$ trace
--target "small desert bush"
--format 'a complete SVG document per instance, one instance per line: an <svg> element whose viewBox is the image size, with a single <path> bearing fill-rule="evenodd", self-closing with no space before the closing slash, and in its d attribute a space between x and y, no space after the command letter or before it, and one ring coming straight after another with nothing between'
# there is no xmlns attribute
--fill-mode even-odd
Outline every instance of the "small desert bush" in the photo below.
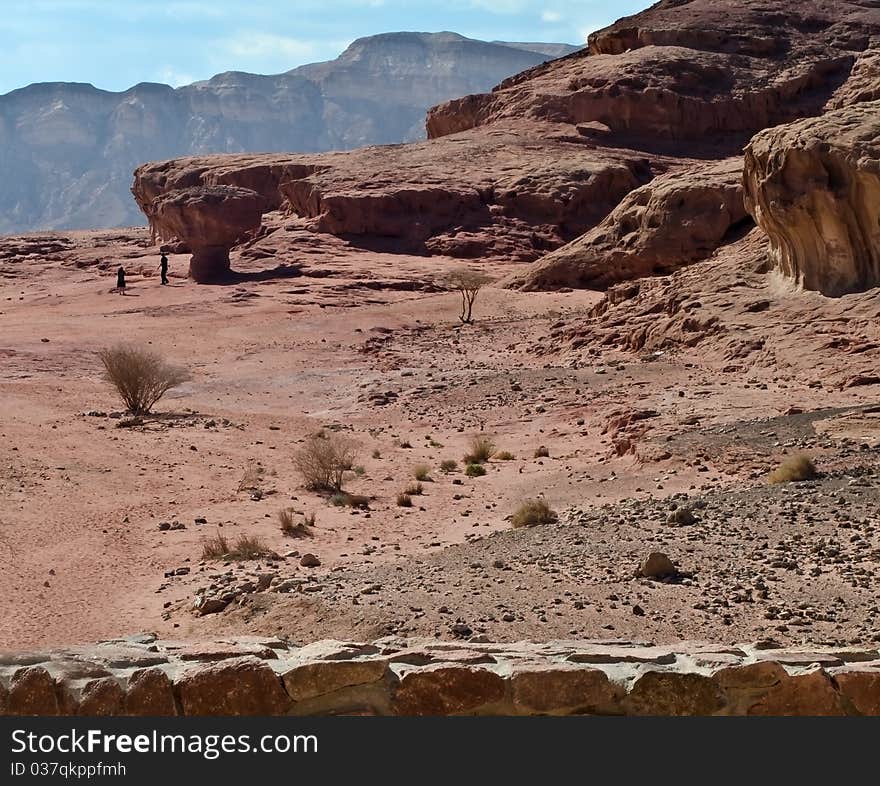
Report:
<svg viewBox="0 0 880 786"><path fill-rule="evenodd" d="M405 493L401 493L397 495L396 502L397 506L402 507L413 507L413 501L411 496Z"/></svg>
<svg viewBox="0 0 880 786"><path fill-rule="evenodd" d="M267 556L271 553L260 538L242 534L238 538L229 553L229 557L236 560L248 560L259 559Z"/></svg>
<svg viewBox="0 0 880 786"><path fill-rule="evenodd" d="M476 464L472 463L468 464L465 470L465 474L469 477L478 477L486 475L486 469L480 464Z"/></svg>
<svg viewBox="0 0 880 786"><path fill-rule="evenodd" d="M418 481L431 481L430 472L430 467L425 464L419 464L414 468L413 473L414 478Z"/></svg>
<svg viewBox="0 0 880 786"><path fill-rule="evenodd" d="M808 455L802 454L798 454L789 457L782 461L778 468L768 475L768 483L774 484L815 479L818 475L817 470L813 461Z"/></svg>
<svg viewBox="0 0 880 786"><path fill-rule="evenodd" d="M105 378L116 390L129 412L134 416L146 415L165 393L189 380L190 376L187 370L168 364L157 354L142 347L121 344L101 350L98 354L105 370Z"/></svg>
<svg viewBox="0 0 880 786"><path fill-rule="evenodd" d="M203 543L202 560L224 559L230 550L229 544L227 538L222 534L218 532L217 534L208 539Z"/></svg>
<svg viewBox="0 0 880 786"><path fill-rule="evenodd" d="M549 457L549 451L547 447L543 446L539 446L534 453L534 458L542 458Z"/></svg>
<svg viewBox="0 0 880 786"><path fill-rule="evenodd" d="M356 456L356 446L352 439L340 434L332 433L314 435L308 438L305 443L294 455L294 465L309 489L321 492L340 492L344 484L345 474L353 469Z"/></svg>
<svg viewBox="0 0 880 786"><path fill-rule="evenodd" d="M465 464L481 464L487 461L495 453L496 447L494 443L489 437L481 436L476 436L471 439L469 452L464 457Z"/></svg>
<svg viewBox="0 0 880 786"><path fill-rule="evenodd" d="M494 454L493 458L500 461L510 461L515 459L515 455L508 451L500 451Z"/></svg>
<svg viewBox="0 0 880 786"><path fill-rule="evenodd" d="M232 546L224 535L219 532L214 536L203 543L202 559L207 560L229 559L234 560L247 560L258 559L268 556L272 553L258 537L241 534Z"/></svg>
<svg viewBox="0 0 880 786"><path fill-rule="evenodd" d="M291 508L285 508L278 511L278 517L281 531L285 536L295 538L309 535L309 527L313 527L315 522L315 513L298 521L294 517L298 514Z"/></svg>
<svg viewBox="0 0 880 786"><path fill-rule="evenodd" d="M340 507L347 507L363 509L369 509L369 499L367 496L338 492L330 497L330 503L335 506Z"/></svg>
<svg viewBox="0 0 880 786"><path fill-rule="evenodd" d="M372 453L372 458L375 459L381 459L381 453L378 449L374 449Z"/></svg>
<svg viewBox="0 0 880 786"><path fill-rule="evenodd" d="M408 484L403 493L409 496L418 496L422 495L424 491L424 486L419 482Z"/></svg>
<svg viewBox="0 0 880 786"><path fill-rule="evenodd" d="M527 500L521 504L519 508L515 511L511 519L511 523L514 528L529 527L553 523L558 520L558 516L556 512L552 510L546 501L541 499Z"/></svg>
<svg viewBox="0 0 880 786"><path fill-rule="evenodd" d="M458 467L458 462L453 459L442 460L440 467L441 471L445 473L450 473L456 471Z"/></svg>

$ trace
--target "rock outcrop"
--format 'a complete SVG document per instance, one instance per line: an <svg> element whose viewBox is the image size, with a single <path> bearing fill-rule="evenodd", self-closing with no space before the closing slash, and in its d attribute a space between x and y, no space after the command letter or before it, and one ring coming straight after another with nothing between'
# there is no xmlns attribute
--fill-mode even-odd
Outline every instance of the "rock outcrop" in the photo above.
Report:
<svg viewBox="0 0 880 786"><path fill-rule="evenodd" d="M673 140L693 139L703 142L724 133L742 140L768 126L819 113L831 94L848 77L854 61L880 31L880 9L871 3L806 0L774 4L753 1L736 3L713 0L663 0L644 11L590 35L588 48L505 81L491 93L452 100L431 110L427 124L429 137L441 136L510 117L525 116L569 123L600 121L617 133Z"/></svg>
<svg viewBox="0 0 880 786"><path fill-rule="evenodd" d="M236 243L255 234L259 228L266 205L262 195L250 189L225 185L213 185L175 190L152 201L149 216L151 227L161 239L181 239L192 252L188 275L198 283L208 283L221 280L229 274L230 265L229 252Z"/></svg>
<svg viewBox="0 0 880 786"><path fill-rule="evenodd" d="M617 282L653 275L669 273L681 266L708 256L735 230L749 221L743 204L742 183L742 159L730 158L716 163L702 164L665 174L634 190L596 227L577 239L544 257L522 273L509 280L509 286L526 290L541 290L565 287L604 289Z"/></svg>
<svg viewBox="0 0 880 786"><path fill-rule="evenodd" d="M348 150L362 145L419 140L424 137L424 114L432 104L469 93L486 90L504 78L576 48L564 45L486 43L451 33L390 33L356 40L334 61L307 65L273 77L231 71L178 89L158 84L140 84L118 94L81 84L35 84L0 97L0 178L5 183L0 198L0 233L16 233L38 229L96 228L133 225L144 222L127 194L132 170L142 162L179 156L217 153Z"/></svg>
<svg viewBox="0 0 880 786"><path fill-rule="evenodd" d="M876 715L880 710L880 654L875 647L826 649L776 649L771 642L723 647L694 641L665 647L635 642L568 641L533 644L448 643L390 638L370 644L323 641L297 648L277 639L248 638L196 644L158 640L147 634L93 646L0 655L0 716L200 716L361 715L402 716L561 716L565 715L684 716Z"/></svg>
<svg viewBox="0 0 880 786"><path fill-rule="evenodd" d="M397 251L444 254L464 258L491 256L530 261L576 237L601 220L625 195L673 162L659 155L651 163L638 151L588 146L566 127L519 123L444 140L313 156L221 156L165 161L139 167L132 190L141 209L150 216L155 200L178 189L195 186L234 185L258 191L270 209L283 209L291 221L303 221L312 231L344 236L359 244L370 244ZM542 135L542 144L533 144Z"/></svg>
<svg viewBox="0 0 880 786"><path fill-rule="evenodd" d="M880 101L856 104L813 118L767 130L753 138L745 153L745 205L770 240L770 255L777 270L803 287L832 297L880 286Z"/></svg>
<svg viewBox="0 0 880 786"><path fill-rule="evenodd" d="M589 47L507 78L490 93L470 95L434 107L427 117L428 142L321 155L228 157L172 160L139 168L134 189L146 213L152 200L176 188L220 183L253 189L286 215L272 226L291 222L371 248L458 257L540 262L533 269L515 277L514 284L529 289L570 286L602 288L634 277L667 273L704 258L748 226L738 171L748 139L768 127L820 115L831 107L871 97L876 69L872 44L880 32L880 8L853 1L794 0L772 7L758 0L735 4L705 0L666 0L593 35Z"/></svg>

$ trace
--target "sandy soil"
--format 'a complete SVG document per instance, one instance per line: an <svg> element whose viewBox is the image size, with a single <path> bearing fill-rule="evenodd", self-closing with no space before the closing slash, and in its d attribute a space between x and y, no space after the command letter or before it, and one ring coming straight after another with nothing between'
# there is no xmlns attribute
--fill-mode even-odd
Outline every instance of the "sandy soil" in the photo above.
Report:
<svg viewBox="0 0 880 786"><path fill-rule="evenodd" d="M875 600L866 587L880 554L873 447L879 435L871 384L820 386L803 369L823 367L819 356L782 364L767 356L734 372L712 343L661 353L622 351L611 343L575 352L564 327L588 321L599 292L522 293L491 287L479 296L474 325L457 326L457 296L434 285L450 259L394 256L354 249L331 237L319 248L314 236L302 238L301 268L264 273L271 259L233 258L242 279L225 286L198 286L183 278L187 257L173 256L171 286L158 285L158 254L141 231L72 234L48 254L45 235L0 258L0 588L6 601L0 628L0 648L89 641L143 630L198 637L222 630L273 632L297 639L413 633L505 639L557 636L740 639L767 636L846 641L871 637ZM120 404L102 378L96 350L119 341L144 343L192 371L192 381L169 394L143 425L121 428ZM292 458L303 438L321 429L341 429L358 441L360 471L346 489L370 497L369 511L340 507L303 489ZM800 450L816 455L826 478L794 487L796 518L788 516L786 489L768 488L763 477L786 453ZM257 535L279 556L250 563L203 562L202 543L216 533ZM300 591L241 592L225 612L197 618L192 598L266 574ZM442 459L460 460L474 434L489 436L515 459L489 461L485 478L439 472ZM558 525L511 532L509 517L524 499L542 495L561 514ZM654 550L667 551L683 572L674 584L632 578L641 558ZM757 310L746 327L773 336L795 356L798 327L770 321ZM317 518L307 538L285 538L276 515L285 506ZM413 508L398 508L396 498L422 463L432 472ZM863 372L872 356L833 357L840 377ZM670 503L695 509L696 523L681 528L666 521ZM771 567L766 551L801 549L794 568ZM121 260L129 271L129 294L113 293L114 271ZM748 279L730 301L741 305L762 295ZM306 569L298 559L305 551L317 555L322 565ZM779 296L820 309L809 297L785 291ZM501 278L515 266L493 265L489 271ZM786 622L809 609L807 625Z"/></svg>

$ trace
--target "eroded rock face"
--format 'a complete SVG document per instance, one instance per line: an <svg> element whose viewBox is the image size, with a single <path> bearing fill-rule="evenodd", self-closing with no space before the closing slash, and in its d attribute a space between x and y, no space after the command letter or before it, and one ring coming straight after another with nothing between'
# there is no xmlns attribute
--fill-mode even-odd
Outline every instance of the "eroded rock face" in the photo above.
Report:
<svg viewBox="0 0 880 786"><path fill-rule="evenodd" d="M597 226L582 236L542 258L523 273L510 279L509 286L526 290L539 290L563 287L605 288L614 283L644 276L669 273L681 266L708 256L748 217L743 203L742 184L742 159L730 158L717 163L699 164L659 176L649 183L629 193L615 209Z"/></svg>
<svg viewBox="0 0 880 786"><path fill-rule="evenodd" d="M597 223L628 193L675 161L660 155L650 161L638 151L585 145L582 136L567 126L520 122L507 126L502 124L437 142L372 148L313 156L224 156L175 160L144 165L136 171L133 191L144 212L179 189L233 185L257 191L269 210L283 209L292 220L305 220L308 229L380 244L389 250L444 254L461 258L499 257L530 261L576 237Z"/></svg>
<svg viewBox="0 0 880 786"><path fill-rule="evenodd" d="M744 138L765 127L818 113L836 88L846 80L855 58L880 31L880 8L853 1L801 0L770 4L756 0L735 3L722 0L666 0L589 36L589 48L510 78L491 93L451 100L430 110L427 123L429 137L439 137L514 116L573 123L600 121L614 132L647 141L692 139L702 144L721 135Z"/></svg>
<svg viewBox="0 0 880 786"><path fill-rule="evenodd" d="M192 250L189 272L190 277L198 283L207 283L223 279L230 271L229 251L236 243L259 229L262 215L266 208L266 200L254 190L228 185L214 185L188 188L172 191L153 200L148 207L151 224L162 239L179 238Z"/></svg>
<svg viewBox="0 0 880 786"><path fill-rule="evenodd" d="M880 286L880 101L871 101L854 105L814 118L767 130L757 135L746 149L744 182L746 207L770 240L770 254L775 268L802 287L833 297Z"/></svg>

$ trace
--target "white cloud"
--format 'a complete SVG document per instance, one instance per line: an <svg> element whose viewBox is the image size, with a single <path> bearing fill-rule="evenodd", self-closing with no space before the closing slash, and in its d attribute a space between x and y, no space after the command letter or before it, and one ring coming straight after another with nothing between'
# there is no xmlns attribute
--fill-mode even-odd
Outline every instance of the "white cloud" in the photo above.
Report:
<svg viewBox="0 0 880 786"><path fill-rule="evenodd" d="M157 81L171 86L176 88L181 86L190 84L198 80L190 74L180 72L173 68L166 66L159 71L157 77Z"/></svg>
<svg viewBox="0 0 880 786"><path fill-rule="evenodd" d="M219 42L220 46L230 54L242 58L260 59L285 58L302 58L312 56L315 50L315 43L292 38L266 33L251 32L242 34L234 38L224 39Z"/></svg>
<svg viewBox="0 0 880 786"><path fill-rule="evenodd" d="M560 22L563 18L562 14L556 11L549 10L542 12L541 17L542 21L549 23L556 23Z"/></svg>
<svg viewBox="0 0 880 786"><path fill-rule="evenodd" d="M471 7L482 9L494 14L518 14L522 13L526 10L527 4L526 0L470 0Z"/></svg>

